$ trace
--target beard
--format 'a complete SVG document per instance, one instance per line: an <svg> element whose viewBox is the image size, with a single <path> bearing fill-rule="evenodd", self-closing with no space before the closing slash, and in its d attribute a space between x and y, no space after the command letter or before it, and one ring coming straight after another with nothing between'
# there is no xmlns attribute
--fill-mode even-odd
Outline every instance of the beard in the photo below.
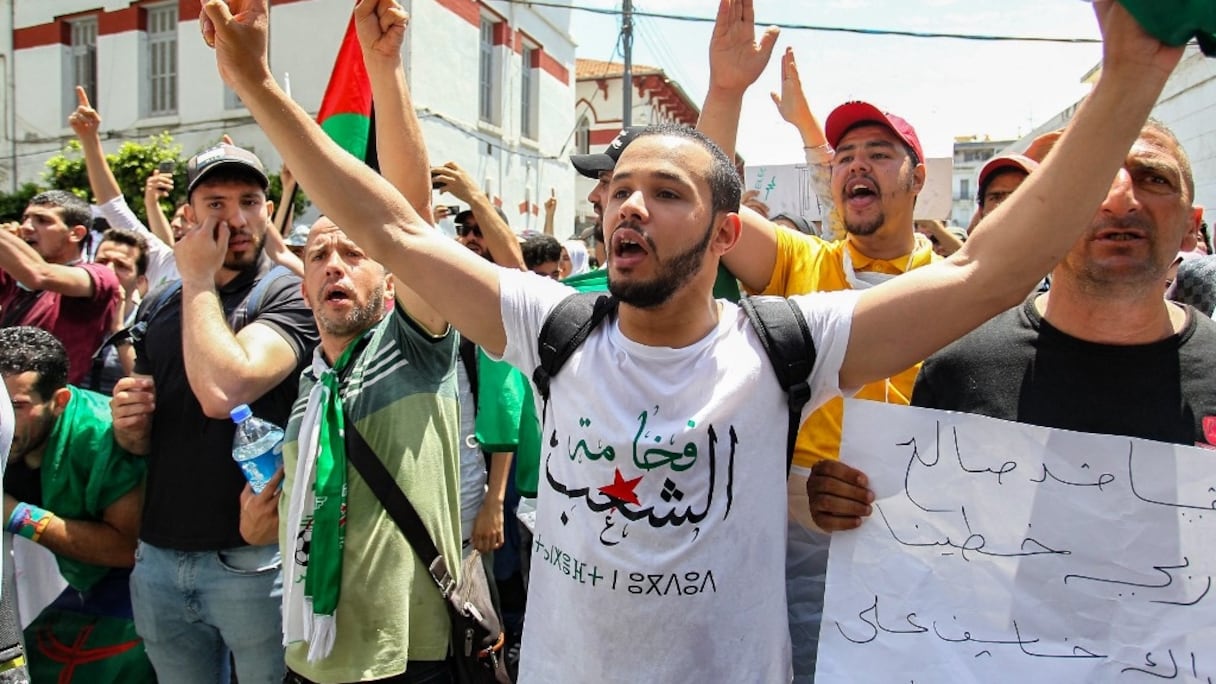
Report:
<svg viewBox="0 0 1216 684"><path fill-rule="evenodd" d="M880 212L877 216L868 221L851 221L846 217L844 223L846 232L853 235L862 236L868 236L876 233L881 226L885 224L886 219L885 212Z"/></svg>
<svg viewBox="0 0 1216 684"><path fill-rule="evenodd" d="M656 308L667 302L679 289L700 272L703 264L703 257L708 248L713 232L713 218L699 242L683 252L660 262L658 275L648 281L634 282L620 282L612 279L609 271L608 285L610 293L621 302L642 309ZM643 237L649 245L652 254L657 251L651 237L643 232Z"/></svg>
<svg viewBox="0 0 1216 684"><path fill-rule="evenodd" d="M314 315L319 328L328 334L338 337L355 335L364 331L376 324L383 317L385 310L384 300L385 288L381 283L372 292L366 304L362 306L356 306L346 313L341 315L333 315L325 311L323 307L318 309Z"/></svg>
<svg viewBox="0 0 1216 684"><path fill-rule="evenodd" d="M252 242L251 248L242 254L234 256L229 256L226 252L223 264L223 268L234 271L243 271L256 265L263 250L265 239L265 232L260 237L251 231L248 235ZM272 226L266 229L274 229Z"/></svg>
<svg viewBox="0 0 1216 684"><path fill-rule="evenodd" d="M1089 230L1089 236L1106 229L1136 229L1143 232L1148 243L1148 253L1142 261L1112 265L1098 258L1075 261L1067 254L1064 260L1064 265L1074 270L1080 279L1091 286L1103 290L1118 286L1145 285L1162 282L1176 253L1172 250L1162 253L1157 230L1153 222L1143 216L1136 215L1104 219L1093 223Z"/></svg>
<svg viewBox="0 0 1216 684"><path fill-rule="evenodd" d="M886 222L885 211L881 211L872 219L864 221L850 221L845 211L841 210L844 226L847 233L863 237L875 234ZM909 173L900 183L904 192L911 192L915 182L914 174ZM875 179L868 177L874 185L881 200L882 194L881 187Z"/></svg>

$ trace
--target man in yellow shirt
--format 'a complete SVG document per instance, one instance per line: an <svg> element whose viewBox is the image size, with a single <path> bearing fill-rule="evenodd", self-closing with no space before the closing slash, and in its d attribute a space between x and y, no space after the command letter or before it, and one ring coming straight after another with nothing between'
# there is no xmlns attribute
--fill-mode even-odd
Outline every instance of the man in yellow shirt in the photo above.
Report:
<svg viewBox="0 0 1216 684"><path fill-rule="evenodd" d="M925 179L924 153L914 128L905 120L864 102L848 102L833 110L822 129L808 106L791 50L782 58L782 94L773 98L782 117L799 130L827 225L844 229L844 239L831 242L783 228L747 208L740 208L741 235L734 249L723 256L723 263L752 293L787 296L812 292L867 288L938 259L929 240L914 230L914 205ZM791 517L787 553L787 589L795 682L812 682L827 561L828 538L810 520L805 483L813 465L823 459L838 459L843 419L843 400L836 397L810 415L799 432L788 484ZM769 58L775 36L765 35L757 45L751 17L719 13L710 48L711 85L697 126L729 154L733 153L743 92L758 78ZM855 397L908 405L919 364L890 378L862 386Z"/></svg>

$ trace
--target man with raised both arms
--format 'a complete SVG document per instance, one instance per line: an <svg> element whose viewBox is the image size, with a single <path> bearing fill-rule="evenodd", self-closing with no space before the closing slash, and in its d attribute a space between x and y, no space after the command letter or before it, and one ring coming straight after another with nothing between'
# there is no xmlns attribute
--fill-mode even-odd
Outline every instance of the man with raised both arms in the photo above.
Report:
<svg viewBox="0 0 1216 684"><path fill-rule="evenodd" d="M543 413L544 437L531 582L541 590L529 597L520 681L782 681L791 675L783 579L786 502L784 429L786 399L756 335L739 307L711 296L719 259L738 242L741 186L732 161L702 135L682 127L652 127L628 146L614 168L604 213L609 252L609 286L619 305L576 350L551 385L551 398ZM812 393L809 411L837 393L898 372L1020 300L1084 228L1107 183L1182 53L1147 36L1119 4L1095 2L1106 41L1103 73L1053 158L954 257L869 289L791 297L816 343L817 362L807 379ZM210 1L204 7L204 37L216 47L219 69L327 215L471 339L528 373L539 364L538 332L553 307L573 293L562 284L495 267L435 232L391 185L344 154L274 82L266 61L268 0ZM381 15L397 8L395 0L360 0ZM588 382L613 377L588 397Z"/></svg>

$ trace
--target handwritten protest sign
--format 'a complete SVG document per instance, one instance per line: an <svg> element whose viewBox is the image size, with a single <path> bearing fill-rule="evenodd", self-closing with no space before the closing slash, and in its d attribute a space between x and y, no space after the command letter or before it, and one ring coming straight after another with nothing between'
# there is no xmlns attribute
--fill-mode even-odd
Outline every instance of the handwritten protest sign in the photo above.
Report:
<svg viewBox="0 0 1216 684"><path fill-rule="evenodd" d="M786 165L750 166L745 167L745 180L747 189L754 189L758 191L758 199L769 207L771 217L781 213L804 217L809 220L819 220L821 216L821 208L811 188L809 167L804 164L788 164Z"/></svg>
<svg viewBox="0 0 1216 684"><path fill-rule="evenodd" d="M876 498L872 515L858 530L832 536L816 682L826 684L839 682L966 683L1149 682L1163 680L1216 683L1216 593L1211 590L1216 567L1216 452L1135 439L1046 429L975 416L850 400L846 406L841 458L869 475Z"/></svg>
<svg viewBox="0 0 1216 684"><path fill-rule="evenodd" d="M770 217L782 213L801 216L809 220L822 220L823 208L812 190L809 166L805 164L761 165L750 165L745 168L745 188L758 190L758 198L770 208ZM952 187L953 159L948 157L926 159L926 180L917 200L914 219L948 219L952 206Z"/></svg>

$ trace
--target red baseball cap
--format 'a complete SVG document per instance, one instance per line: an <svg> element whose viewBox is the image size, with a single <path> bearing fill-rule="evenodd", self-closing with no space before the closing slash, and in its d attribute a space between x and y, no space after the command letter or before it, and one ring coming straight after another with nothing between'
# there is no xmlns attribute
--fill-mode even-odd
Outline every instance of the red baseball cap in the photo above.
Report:
<svg viewBox="0 0 1216 684"><path fill-rule="evenodd" d="M925 156L921 144L913 127L903 118L880 110L872 104L860 101L851 101L839 106L831 112L826 121L825 131L827 139L833 148L838 147L840 139L852 128L861 123L873 123L887 127L916 153L917 163L925 163Z"/></svg>
<svg viewBox="0 0 1216 684"><path fill-rule="evenodd" d="M1021 154L1009 154L995 157L988 161L980 171L978 184L981 189L985 187L988 182L995 173L1002 170L1011 169L1021 170L1027 174L1038 168L1039 163L1033 159Z"/></svg>

